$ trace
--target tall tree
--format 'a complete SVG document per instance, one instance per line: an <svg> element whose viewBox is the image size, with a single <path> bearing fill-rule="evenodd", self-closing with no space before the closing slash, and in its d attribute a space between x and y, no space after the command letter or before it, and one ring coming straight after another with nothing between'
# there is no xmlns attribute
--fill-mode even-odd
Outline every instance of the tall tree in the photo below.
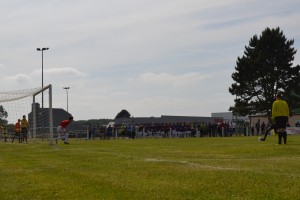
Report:
<svg viewBox="0 0 300 200"><path fill-rule="evenodd" d="M115 118L130 118L131 116L131 114L126 110L124 109L120 111Z"/></svg>
<svg viewBox="0 0 300 200"><path fill-rule="evenodd" d="M293 67L294 54L298 51L293 48L294 40L288 40L278 26L278 28L274 29L266 28L259 37L255 35L249 40L249 46L245 47L244 55L242 57L238 57L235 68L236 71L232 74L232 78L235 82L229 87L229 92L236 97L235 101L235 105L229 108L234 114L243 116L252 114L265 113L270 119L271 113L271 108L277 92L282 91L291 109L298 106L300 90L299 83L300 85L300 65Z"/></svg>
<svg viewBox="0 0 300 200"><path fill-rule="evenodd" d="M8 121L7 120L6 118L8 117L8 113L7 112L1 104L0 106L0 125L6 125Z"/></svg>

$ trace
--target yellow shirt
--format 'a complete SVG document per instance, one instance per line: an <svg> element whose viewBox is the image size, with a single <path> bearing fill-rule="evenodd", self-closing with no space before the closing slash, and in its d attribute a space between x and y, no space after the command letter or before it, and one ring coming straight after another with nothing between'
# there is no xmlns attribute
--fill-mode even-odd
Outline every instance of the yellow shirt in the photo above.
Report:
<svg viewBox="0 0 300 200"><path fill-rule="evenodd" d="M289 114L289 108L287 102L283 100L279 99L275 101L274 102L272 106L272 119L275 119L275 117L282 116L287 116L288 118Z"/></svg>
<svg viewBox="0 0 300 200"><path fill-rule="evenodd" d="M29 123L26 119L22 119L21 122L21 127L24 128L28 128L29 127Z"/></svg>

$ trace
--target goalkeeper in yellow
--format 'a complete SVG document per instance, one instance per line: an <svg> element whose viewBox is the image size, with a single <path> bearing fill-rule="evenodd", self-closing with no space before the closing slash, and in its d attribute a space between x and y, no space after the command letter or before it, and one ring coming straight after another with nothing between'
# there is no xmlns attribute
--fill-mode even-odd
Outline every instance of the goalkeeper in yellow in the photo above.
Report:
<svg viewBox="0 0 300 200"><path fill-rule="evenodd" d="M289 114L289 108L287 102L281 99L282 96L280 92L276 95L276 99L273 103L272 108L272 119L275 123L275 130L278 134L278 144L281 144L282 142L282 137L285 145L287 141L287 136L286 127L288 122Z"/></svg>
<svg viewBox="0 0 300 200"><path fill-rule="evenodd" d="M21 121L21 140L23 143L25 139L26 141L26 143L28 143L27 139L28 135L29 122L27 120L25 115L23 115L23 117Z"/></svg>

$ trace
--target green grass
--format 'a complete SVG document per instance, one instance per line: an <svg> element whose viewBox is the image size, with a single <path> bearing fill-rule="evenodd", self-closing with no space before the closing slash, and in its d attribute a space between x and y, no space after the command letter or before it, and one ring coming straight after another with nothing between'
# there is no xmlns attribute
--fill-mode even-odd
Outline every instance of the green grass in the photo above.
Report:
<svg viewBox="0 0 300 200"><path fill-rule="evenodd" d="M288 145L275 146L277 136L269 136L266 142L259 142L256 137L201 138L154 139L116 140L105 141L101 140L88 141L84 140L70 140L71 145L65 145L61 143L56 146L50 146L45 142L25 144L13 143L0 143L0 199L7 199L124 199L220 199L299 199L300 189L300 136L288 136Z"/></svg>

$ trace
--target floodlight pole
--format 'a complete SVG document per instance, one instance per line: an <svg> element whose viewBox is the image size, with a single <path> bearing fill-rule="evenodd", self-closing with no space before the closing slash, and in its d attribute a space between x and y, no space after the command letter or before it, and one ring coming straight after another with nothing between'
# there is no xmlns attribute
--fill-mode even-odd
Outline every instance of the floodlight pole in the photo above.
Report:
<svg viewBox="0 0 300 200"><path fill-rule="evenodd" d="M44 85L43 82L43 53L45 50L49 50L49 48L47 47L45 48L37 48L37 51L42 51L42 90ZM44 108L43 91L42 93L42 108Z"/></svg>
<svg viewBox="0 0 300 200"><path fill-rule="evenodd" d="M67 113L68 111L68 90L71 88L69 87L64 87L62 88L66 90L67 98Z"/></svg>

